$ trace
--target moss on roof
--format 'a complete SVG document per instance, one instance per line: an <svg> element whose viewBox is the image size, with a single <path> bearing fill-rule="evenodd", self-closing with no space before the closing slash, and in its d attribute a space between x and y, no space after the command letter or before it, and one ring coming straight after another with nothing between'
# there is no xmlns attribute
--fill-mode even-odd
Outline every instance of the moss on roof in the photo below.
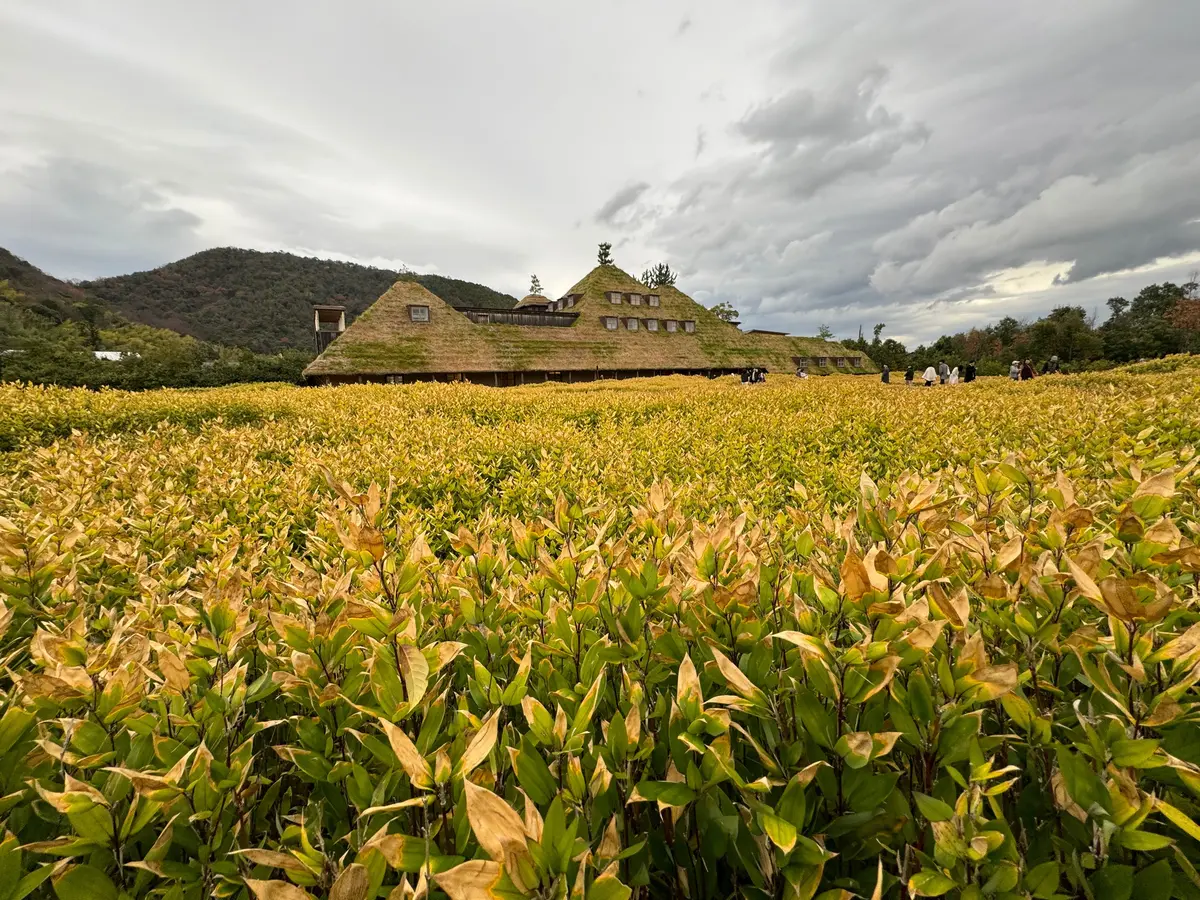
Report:
<svg viewBox="0 0 1200 900"><path fill-rule="evenodd" d="M757 366L776 371L793 371L796 358L807 358L814 369L816 357L863 357L863 369L874 370L874 364L861 353L821 339L743 333L672 286L651 290L615 266L598 266L563 295L577 295L572 311L579 315L572 327L477 324L413 281L398 281L306 369L306 376L374 376L398 374L490 372L494 371L683 370L724 369ZM635 332L625 329L625 318L695 321L695 331L646 330L643 321ZM660 296L660 306L612 304L605 295L610 291ZM428 306L429 322L412 321L409 306ZM622 319L617 330L606 329L604 320L612 315Z"/></svg>

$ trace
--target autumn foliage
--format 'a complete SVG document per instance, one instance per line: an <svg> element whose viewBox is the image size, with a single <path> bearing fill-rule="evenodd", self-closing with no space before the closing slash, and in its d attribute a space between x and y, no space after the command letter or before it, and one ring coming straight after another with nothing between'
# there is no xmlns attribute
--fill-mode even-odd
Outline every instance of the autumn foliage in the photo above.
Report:
<svg viewBox="0 0 1200 900"><path fill-rule="evenodd" d="M521 898L1087 897L1100 900L1200 896L1200 744L1197 740L1200 622L1195 442L1200 438L1200 371L1184 361L1168 374L1111 373L918 390L850 377L776 381L762 388L684 378L498 391L463 385L144 393L0 389L0 417L8 436L0 489L0 898Z"/></svg>

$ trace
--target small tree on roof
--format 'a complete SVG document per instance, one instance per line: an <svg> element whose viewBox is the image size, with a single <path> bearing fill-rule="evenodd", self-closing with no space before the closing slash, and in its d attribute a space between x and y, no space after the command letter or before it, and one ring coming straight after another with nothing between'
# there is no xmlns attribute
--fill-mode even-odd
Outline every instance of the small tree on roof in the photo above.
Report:
<svg viewBox="0 0 1200 900"><path fill-rule="evenodd" d="M650 288L657 288L663 286L673 286L677 279L677 273L673 271L667 263L660 263L642 272L641 281Z"/></svg>
<svg viewBox="0 0 1200 900"><path fill-rule="evenodd" d="M615 264L611 255L612 244L608 242L603 242L599 244L598 257L598 264L602 266L611 266Z"/></svg>
<svg viewBox="0 0 1200 900"><path fill-rule="evenodd" d="M709 308L718 318L725 322L731 323L739 321L739 312L728 302L723 301Z"/></svg>
<svg viewBox="0 0 1200 900"><path fill-rule="evenodd" d="M819 338L827 341L833 338L833 331L828 325L823 324L819 326L818 335Z"/></svg>
<svg viewBox="0 0 1200 900"><path fill-rule="evenodd" d="M531 284L529 294L542 295L543 289L538 277L535 273L531 278Z"/></svg>

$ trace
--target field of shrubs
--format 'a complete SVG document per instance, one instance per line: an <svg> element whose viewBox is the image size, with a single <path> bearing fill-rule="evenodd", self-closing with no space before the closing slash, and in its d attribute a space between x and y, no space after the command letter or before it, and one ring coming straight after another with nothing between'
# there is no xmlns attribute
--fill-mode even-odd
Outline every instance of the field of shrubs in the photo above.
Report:
<svg viewBox="0 0 1200 900"><path fill-rule="evenodd" d="M1200 899L1200 543L1196 470L1200 443L1200 366L1179 362L1160 372L1123 371L922 389L861 378L775 379L765 387L683 378L500 390L460 385L241 388L142 394L0 387L0 900L235 897L261 900L473 898L1013 898Z"/></svg>

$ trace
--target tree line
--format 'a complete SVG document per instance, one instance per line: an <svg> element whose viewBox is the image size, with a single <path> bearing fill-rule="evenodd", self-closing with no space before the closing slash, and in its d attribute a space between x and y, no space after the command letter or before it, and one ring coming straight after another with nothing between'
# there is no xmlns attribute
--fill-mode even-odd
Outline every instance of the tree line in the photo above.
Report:
<svg viewBox="0 0 1200 900"><path fill-rule="evenodd" d="M920 369L944 359L952 365L975 361L981 374L1006 374L1011 361L1031 359L1039 363L1055 355L1066 372L1106 368L1129 362L1200 350L1200 287L1194 279L1180 286L1169 282L1144 287L1131 301L1119 296L1107 300L1109 316L1101 323L1080 306L1060 306L1035 321L1020 321L1010 315L988 326L940 337L929 345L922 344L910 351L900 340L882 337L887 324L875 324L871 341L866 339L861 330L856 338L841 341L846 346L861 350L878 363L899 371L910 365ZM822 325L822 336L831 336L832 332Z"/></svg>
<svg viewBox="0 0 1200 900"><path fill-rule="evenodd" d="M163 329L129 322L96 303L85 300L77 303L69 316L62 310L35 303L6 281L0 281L0 380L69 386L110 387L133 390L163 387L196 387L255 381L299 382L304 367L312 358L312 352L288 350L275 354L262 354L239 348L225 347ZM97 359L96 349L121 352L119 360Z"/></svg>

